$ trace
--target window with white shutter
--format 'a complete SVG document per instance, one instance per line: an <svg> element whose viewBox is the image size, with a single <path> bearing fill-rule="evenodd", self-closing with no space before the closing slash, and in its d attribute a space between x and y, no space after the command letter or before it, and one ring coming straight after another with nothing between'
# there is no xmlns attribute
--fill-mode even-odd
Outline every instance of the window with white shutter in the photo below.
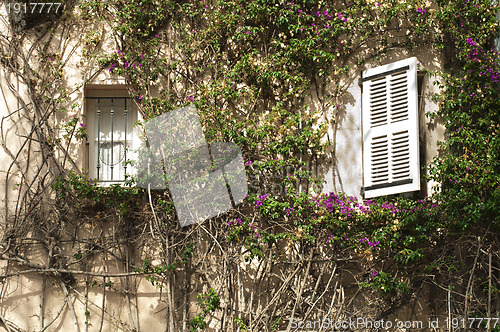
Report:
<svg viewBox="0 0 500 332"><path fill-rule="evenodd" d="M362 73L363 94L362 100L363 150L364 198L368 198L420 190L419 142L418 133L418 103L416 58L410 58L404 60L369 69Z"/></svg>

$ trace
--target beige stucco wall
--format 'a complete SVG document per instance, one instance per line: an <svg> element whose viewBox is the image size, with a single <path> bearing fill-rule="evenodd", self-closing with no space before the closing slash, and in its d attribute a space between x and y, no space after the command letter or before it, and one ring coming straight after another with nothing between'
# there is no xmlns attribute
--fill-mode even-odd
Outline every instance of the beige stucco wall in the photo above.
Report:
<svg viewBox="0 0 500 332"><path fill-rule="evenodd" d="M362 175L361 89L359 79L364 69L414 56L427 68L433 70L442 69L439 52L426 48L407 51L390 52L378 61L368 61L364 68L353 66L349 81L345 81L346 91L337 110L330 110L330 115L337 122L328 130L328 139L335 144L329 147L329 153L335 157L325 159L324 165L326 170L324 192L335 192L361 197ZM100 330L101 312L104 297L106 307L102 331L125 331L138 326L141 331L162 331L166 329L165 308L165 295L141 275L127 278L113 278L114 285L103 293L104 288L97 284L89 288L82 279L70 290L73 295L71 300L80 330L96 331ZM40 310L43 284L43 277L27 274L7 278L0 286L0 318L15 323L24 331L38 331L40 326ZM430 99L437 89L432 83L432 77L424 76L419 109L421 121L420 125L421 147L426 164L437 154L437 141L444 139L444 128L438 123L431 122L424 113L437 109L437 104ZM23 120L16 112L19 106L13 93L5 83L11 80L0 71L0 88L2 95L0 102L0 111L6 143L12 151L17 151L22 141L19 137L25 129ZM93 67L81 67L80 62L80 49L77 43L73 43L66 54L60 56L69 60L64 73L65 85L72 88L69 104L79 103L80 107L75 110L78 114L86 114L84 103L85 87L81 84L99 69L95 63ZM49 280L45 286L44 320L45 324L56 318L48 331L75 331L74 320L71 311L64 303L65 295L61 286ZM11 157L0 148L0 190L3 194L0 203L0 233L6 216L5 204L14 209L18 198L14 188L19 173L16 167L10 169ZM92 89L123 84L123 79L116 78L104 70L91 80ZM76 143L71 150L76 165L80 168L86 167L85 144ZM95 272L120 272L114 260L95 262ZM34 151L23 150L23 162L18 166L27 167L37 159ZM2 274L16 273L14 269L2 261L0 268ZM72 114L58 114L54 122L66 121ZM43 265L44 259L42 253L34 251L31 256L39 258L39 263ZM189 294L193 312L197 310L194 294ZM15 88L22 94L24 89L20 84ZM116 49L111 41L105 47ZM241 268L250 270L255 267L250 265ZM423 190L430 192L431 183ZM0 322L0 331L6 330ZM141 256L137 254L135 258L138 262ZM10 180L5 180L8 171ZM88 293L88 301L83 295ZM63 248L69 252L72 248Z"/></svg>

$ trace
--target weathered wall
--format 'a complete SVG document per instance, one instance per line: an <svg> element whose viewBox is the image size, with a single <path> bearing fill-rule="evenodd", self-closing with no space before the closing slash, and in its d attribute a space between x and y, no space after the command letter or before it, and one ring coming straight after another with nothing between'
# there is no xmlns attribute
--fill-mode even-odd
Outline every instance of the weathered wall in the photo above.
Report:
<svg viewBox="0 0 500 332"><path fill-rule="evenodd" d="M97 275L85 277L70 283L71 289L67 289L53 279L25 273L3 260L1 268L2 273L12 276L1 280L0 299L0 330L13 330L13 326L7 329L4 324L16 323L21 331L39 331L41 326L54 320L48 331L125 331L134 329L143 331L164 330L167 326L166 310L168 306L165 293L145 279L144 274L125 277L101 278L98 273L123 273L123 261L100 252L84 266ZM334 192L361 197L362 175L361 90L359 82L361 70L378 65L416 56L424 67L433 70L442 69L439 52L426 49L407 50L389 53L378 61L371 60L362 68L354 66L345 84L347 92L343 98L339 108L327 111L328 117L336 122L328 132L330 157L320 164L326 170L324 192ZM238 289L231 290L231 295L222 301L225 312L237 301L241 304L241 313L262 307L271 300L265 289L254 289L256 279L265 275L269 278L268 287L280 287L282 279L269 277L281 273L280 266L267 266L265 271L256 260L246 263L238 252L232 256L213 249L216 245L207 234L198 244L204 254L225 257L236 257L223 271L213 270L213 285L224 285L223 277L238 279ZM364 302L363 294L356 289L356 280L348 276L362 272L363 266L345 266L336 271L337 265L323 265L319 261L312 276L322 279L319 284L330 286L324 291L325 298L331 299L331 308L339 309L346 305L351 305L350 299L361 306ZM107 87L125 83L105 70L99 73L97 64L91 68L79 66L81 49L74 43L70 53L61 56L69 60L64 75L68 87L72 89L68 104L79 103L81 107L74 111L78 114L85 114L85 87L80 85L90 77L90 73L98 73L90 82L93 92L101 85ZM419 103L421 150L426 164L438 154L436 142L444 137L443 127L425 117L425 113L436 109L438 105L430 99L437 89L432 83L432 78L424 76ZM4 139L10 150L17 151L22 140L24 119L16 111L20 107L5 82L11 80L1 73L0 86L3 95L0 104L0 114ZM196 305L196 294L202 291L196 270L210 268L210 263L203 254L193 258L193 269L180 269L171 280L178 297L174 301L186 301L191 307L185 310L192 316L200 310ZM0 150L0 190L6 194L2 199L0 214L4 222L6 205L15 208L17 194L14 188L16 181L17 167L10 168L11 158L5 151ZM70 152L76 166L81 169L87 166L85 144L77 143L72 145ZM131 250L129 259L139 266L144 257L155 257L155 247L141 253L123 243L119 250ZM428 309L424 300L417 300L418 312L397 313L396 317L427 317ZM117 231L113 226L97 223L97 227L88 233L101 231L110 238L114 237ZM45 264L46 256L41 248L35 246L29 254L40 265ZM27 168L36 158L36 151L20 150L26 163L18 166ZM68 236L68 243L58 250L71 255L79 248ZM89 236L81 226L70 225L66 230L82 232L78 235L81 239ZM65 122L73 113L58 114L55 122ZM328 264L328 252L317 260ZM316 283L313 277L305 287L314 288ZM214 330L220 330L220 325L214 320L211 324ZM65 289L71 293L70 300L66 301ZM112 287L103 287L103 283L113 281ZM427 184L423 192L430 192L431 184ZM313 98L318 110L322 110L320 103ZM151 226L146 223L140 227L146 229ZM75 271L84 267L75 264ZM113 50L114 45L105 45ZM20 94L24 90L18 86ZM185 282L190 283L187 290ZM77 328L74 324L76 314ZM0 248L0 252L8 248Z"/></svg>

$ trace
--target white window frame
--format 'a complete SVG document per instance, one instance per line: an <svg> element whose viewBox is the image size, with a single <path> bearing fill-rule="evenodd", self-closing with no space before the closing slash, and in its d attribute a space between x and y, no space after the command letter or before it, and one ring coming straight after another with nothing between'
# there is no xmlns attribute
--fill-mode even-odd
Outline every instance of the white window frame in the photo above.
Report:
<svg viewBox="0 0 500 332"><path fill-rule="evenodd" d="M118 176L117 171L121 166L114 162L110 165L100 162L102 159L97 158L100 148L106 143L110 143L113 148L116 143L121 143L125 147L123 155L123 159L128 161L135 160L135 155L140 143L136 128L134 128L134 124L141 118L133 99L129 98L128 93L125 89L115 86L98 86L98 85L86 90L85 101L85 110L87 126L87 139L86 168L88 169L90 178L98 180L101 186L109 186L113 184L123 184L125 180L125 175L135 175L136 169L131 165L127 165L122 177ZM116 128L113 128L113 135L111 135L111 130L109 130L110 137L103 137L103 129L99 128L101 123L100 120L104 113L104 106L108 103L113 102L113 114L116 119L122 120L124 116L126 120L122 126L124 131L118 130L118 136ZM124 112L125 100L127 112ZM107 167L107 172L101 171ZM98 129L102 133L97 135ZM111 172L113 172L113 178L111 178Z"/></svg>
<svg viewBox="0 0 500 332"><path fill-rule="evenodd" d="M369 198L411 192L420 190L419 136L417 59L413 57L366 70L362 74L362 83L363 87L362 98L363 161L363 190L365 198Z"/></svg>

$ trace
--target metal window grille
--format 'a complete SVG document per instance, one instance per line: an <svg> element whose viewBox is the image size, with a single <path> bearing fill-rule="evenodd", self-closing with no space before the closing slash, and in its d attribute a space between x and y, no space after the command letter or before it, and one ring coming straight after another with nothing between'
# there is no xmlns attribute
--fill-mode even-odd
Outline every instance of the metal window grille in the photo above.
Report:
<svg viewBox="0 0 500 332"><path fill-rule="evenodd" d="M94 122L93 137L89 137L92 141L90 162L88 166L96 171L90 173L101 182L121 182L125 180L126 176L132 174L128 165L131 154L128 150L132 143L131 130L130 132L131 122L130 109L133 105L129 97L86 97L93 100L91 110Z"/></svg>

